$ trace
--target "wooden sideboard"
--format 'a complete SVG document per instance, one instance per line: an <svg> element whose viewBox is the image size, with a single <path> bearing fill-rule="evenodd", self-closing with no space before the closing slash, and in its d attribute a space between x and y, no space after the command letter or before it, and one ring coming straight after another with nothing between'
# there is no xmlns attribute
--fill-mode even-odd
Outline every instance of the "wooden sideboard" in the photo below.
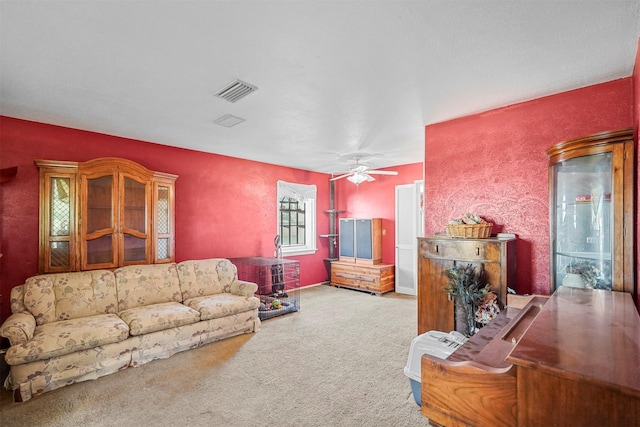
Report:
<svg viewBox="0 0 640 427"><path fill-rule="evenodd" d="M422 412L432 423L447 426L615 426L640 425L640 317L629 293L562 287L549 298L534 298L521 310L508 308L445 360L426 354L422 357Z"/></svg>
<svg viewBox="0 0 640 427"><path fill-rule="evenodd" d="M375 264L371 265L363 264L358 264L350 262L333 261L331 264L331 285L366 291L378 295L395 290L395 268L393 264Z"/></svg>

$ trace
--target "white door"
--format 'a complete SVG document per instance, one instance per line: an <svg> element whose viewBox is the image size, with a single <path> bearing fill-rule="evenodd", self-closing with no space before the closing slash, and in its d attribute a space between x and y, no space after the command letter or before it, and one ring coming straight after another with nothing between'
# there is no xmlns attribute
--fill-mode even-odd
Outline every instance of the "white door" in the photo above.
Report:
<svg viewBox="0 0 640 427"><path fill-rule="evenodd" d="M421 206L423 187L423 181L417 181L413 184L400 185L396 186L396 251L395 292L411 295L417 295L417 238L422 232L424 219Z"/></svg>

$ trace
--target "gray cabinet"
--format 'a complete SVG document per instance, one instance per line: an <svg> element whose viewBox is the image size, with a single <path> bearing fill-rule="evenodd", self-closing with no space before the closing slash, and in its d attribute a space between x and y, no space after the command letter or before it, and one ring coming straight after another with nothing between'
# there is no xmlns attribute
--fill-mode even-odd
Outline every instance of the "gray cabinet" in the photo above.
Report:
<svg viewBox="0 0 640 427"><path fill-rule="evenodd" d="M375 218L362 219L358 218L342 218L339 222L339 260L345 262L350 262L366 264L376 264L380 263L382 259L381 242L381 218Z"/></svg>

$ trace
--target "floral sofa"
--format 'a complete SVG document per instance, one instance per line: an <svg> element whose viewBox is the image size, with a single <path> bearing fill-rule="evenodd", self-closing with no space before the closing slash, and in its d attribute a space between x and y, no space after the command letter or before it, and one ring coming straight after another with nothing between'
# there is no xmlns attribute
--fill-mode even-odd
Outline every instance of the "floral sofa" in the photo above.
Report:
<svg viewBox="0 0 640 427"><path fill-rule="evenodd" d="M11 371L4 386L14 390L14 401L24 401L41 394L73 383L98 378L132 366L137 366L218 340L245 333L256 332L261 328L258 313L260 301L253 295L257 290L257 284L238 280L236 267L228 259L189 260L181 263L127 266L113 271L104 270L40 275L32 277L11 290L11 316L0 326L0 335L9 339L10 346L4 355Z"/></svg>

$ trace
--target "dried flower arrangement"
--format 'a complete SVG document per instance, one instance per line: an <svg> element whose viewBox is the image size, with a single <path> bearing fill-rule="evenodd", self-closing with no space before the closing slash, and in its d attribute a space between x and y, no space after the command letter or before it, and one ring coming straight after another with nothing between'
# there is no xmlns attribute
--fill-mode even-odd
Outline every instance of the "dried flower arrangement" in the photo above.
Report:
<svg viewBox="0 0 640 427"><path fill-rule="evenodd" d="M500 308L497 302L497 295L491 290L490 285L486 281L483 267L477 273L475 268L471 263L465 266L461 266L455 263L445 271L450 282L445 289L449 296L464 310L465 318L465 331L460 331L471 337L478 329L478 323L484 325L488 323L500 312Z"/></svg>
<svg viewBox="0 0 640 427"><path fill-rule="evenodd" d="M471 213L466 213L463 217L459 218L453 219L448 223L451 224L465 224L470 225L486 223L481 217L475 214Z"/></svg>
<svg viewBox="0 0 640 427"><path fill-rule="evenodd" d="M610 263L607 262L603 263L603 269L601 270L596 262L592 260L578 260L572 259L565 269L566 274L579 274L583 282L587 288L606 289L611 289L611 281L610 277L611 273L610 268Z"/></svg>

